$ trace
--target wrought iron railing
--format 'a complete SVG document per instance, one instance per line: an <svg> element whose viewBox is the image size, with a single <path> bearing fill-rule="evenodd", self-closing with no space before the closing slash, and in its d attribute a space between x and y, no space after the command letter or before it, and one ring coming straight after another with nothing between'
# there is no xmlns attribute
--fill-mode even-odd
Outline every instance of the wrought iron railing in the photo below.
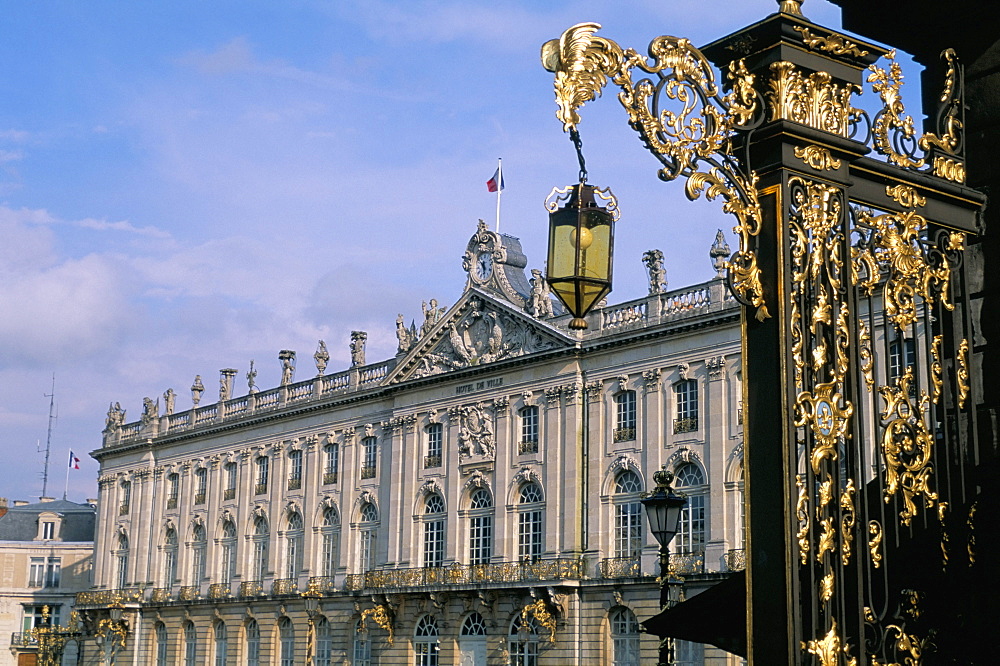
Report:
<svg viewBox="0 0 1000 666"><path fill-rule="evenodd" d="M610 579L627 578L632 578L641 576L641 558L638 556L631 556L627 557L603 558L600 563L600 569L601 577Z"/></svg>
<svg viewBox="0 0 1000 666"><path fill-rule="evenodd" d="M323 478L323 484L334 484L338 482L338 472L325 472Z"/></svg>
<svg viewBox="0 0 1000 666"><path fill-rule="evenodd" d="M119 515L127 515L129 512L129 504L125 503L119 505Z"/></svg>
<svg viewBox="0 0 1000 666"><path fill-rule="evenodd" d="M697 432L699 425L698 417L688 417L686 418L682 418L674 419L673 426L673 430L674 434L681 433Z"/></svg>
<svg viewBox="0 0 1000 666"><path fill-rule="evenodd" d="M308 579L308 591L312 592L327 593L337 592L337 588L334 576L315 576Z"/></svg>
<svg viewBox="0 0 1000 666"><path fill-rule="evenodd" d="M223 500L230 500L235 498L236 494L236 488L228 488L223 490Z"/></svg>
<svg viewBox="0 0 1000 666"><path fill-rule="evenodd" d="M150 595L150 602L157 603L169 602L171 598L170 588L164 587L159 588L153 588Z"/></svg>
<svg viewBox="0 0 1000 666"><path fill-rule="evenodd" d="M360 478L365 479L374 478L376 474L376 468L373 466L369 466L365 465L367 466L362 466Z"/></svg>
<svg viewBox="0 0 1000 666"><path fill-rule="evenodd" d="M259 495L267 492L267 483L256 483L255 486L255 494Z"/></svg>
<svg viewBox="0 0 1000 666"><path fill-rule="evenodd" d="M179 591L178 599L182 601L192 601L198 599L200 595L200 590L199 586L182 586Z"/></svg>
<svg viewBox="0 0 1000 666"><path fill-rule="evenodd" d="M262 582L258 580L252 581L244 581L240 583L238 594L239 597L254 597L263 595L263 587Z"/></svg>
<svg viewBox="0 0 1000 666"><path fill-rule="evenodd" d="M275 596L296 594L298 590L297 585L297 580L293 578L284 578L280 579L275 579L272 584L271 594Z"/></svg>
<svg viewBox="0 0 1000 666"><path fill-rule="evenodd" d="M729 571L743 571L746 567L746 554L745 550L741 548L728 550L725 555L725 562L726 566Z"/></svg>
<svg viewBox="0 0 1000 666"><path fill-rule="evenodd" d="M177 508L178 503L178 499L176 496L172 496L167 498L166 507L168 510Z"/></svg>
<svg viewBox="0 0 1000 666"><path fill-rule="evenodd" d="M424 457L424 468L436 468L441 467L442 459L441 455L429 455Z"/></svg>
<svg viewBox="0 0 1000 666"><path fill-rule="evenodd" d="M199 493L194 496L194 504L197 505L204 504L206 500L206 493Z"/></svg>
<svg viewBox="0 0 1000 666"><path fill-rule="evenodd" d="M527 454L533 454L538 452L538 440L520 440L518 447L518 453L522 455Z"/></svg>
<svg viewBox="0 0 1000 666"><path fill-rule="evenodd" d="M227 583L214 583L209 585L208 594L208 599L224 599L232 596L231 591L231 586Z"/></svg>
<svg viewBox="0 0 1000 666"><path fill-rule="evenodd" d="M616 428L613 433L613 438L615 442L631 441L636 439L636 427L627 427L625 428Z"/></svg>
<svg viewBox="0 0 1000 666"><path fill-rule="evenodd" d="M488 583L516 583L571 579L578 580L585 578L582 559L577 558L544 559L529 563L495 563L479 565L467 565L455 564L443 567L432 567L378 570L347 576L346 589L352 591L372 589L397 588Z"/></svg>
<svg viewBox="0 0 1000 666"><path fill-rule="evenodd" d="M300 489L302 485L302 481L301 477L292 477L288 479L287 490L296 490Z"/></svg>
<svg viewBox="0 0 1000 666"><path fill-rule="evenodd" d="M704 552L697 552L695 553L671 553L669 559L669 570L672 574L681 575L699 574L704 572Z"/></svg>
<svg viewBox="0 0 1000 666"><path fill-rule="evenodd" d="M76 605L107 605L115 603L120 603L137 602L142 601L144 594L143 588L118 588L120 589L96 590L91 590L78 592L76 596Z"/></svg>
<svg viewBox="0 0 1000 666"><path fill-rule="evenodd" d="M11 635L11 640L10 645L12 648L37 647L38 643L36 635L32 632L13 632Z"/></svg>

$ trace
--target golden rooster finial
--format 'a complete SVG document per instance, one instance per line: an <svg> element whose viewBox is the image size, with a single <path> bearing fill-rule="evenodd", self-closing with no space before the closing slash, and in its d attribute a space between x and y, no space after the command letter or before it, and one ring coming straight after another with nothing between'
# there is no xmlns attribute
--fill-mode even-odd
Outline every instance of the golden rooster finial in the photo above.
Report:
<svg viewBox="0 0 1000 666"><path fill-rule="evenodd" d="M594 100L599 95L607 80L620 66L622 59L622 50L615 42L593 35L601 27L599 23L589 22L575 25L566 30L560 38L547 41L541 48L541 60L544 68L556 74L554 85L558 105L557 118L564 124L564 131L571 131L581 121L577 109L586 102Z"/></svg>

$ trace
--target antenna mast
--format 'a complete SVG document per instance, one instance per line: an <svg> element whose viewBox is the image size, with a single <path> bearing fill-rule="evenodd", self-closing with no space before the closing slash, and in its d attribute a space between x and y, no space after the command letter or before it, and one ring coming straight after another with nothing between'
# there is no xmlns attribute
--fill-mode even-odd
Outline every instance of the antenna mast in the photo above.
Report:
<svg viewBox="0 0 1000 666"><path fill-rule="evenodd" d="M51 394L43 394L50 398L49 414L48 423L47 438L43 476L43 484L42 497L47 497L47 492L48 474L52 432L55 419L55 405L54 401L55 391L55 373L53 373L52 380L52 390Z"/></svg>

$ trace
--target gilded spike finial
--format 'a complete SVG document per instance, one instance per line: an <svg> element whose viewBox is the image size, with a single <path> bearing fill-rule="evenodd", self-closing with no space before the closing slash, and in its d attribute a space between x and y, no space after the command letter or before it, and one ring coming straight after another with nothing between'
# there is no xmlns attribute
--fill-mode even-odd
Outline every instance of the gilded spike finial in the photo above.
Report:
<svg viewBox="0 0 1000 666"><path fill-rule="evenodd" d="M777 0L779 5L779 12L782 13L798 16L803 16L801 10L802 0Z"/></svg>

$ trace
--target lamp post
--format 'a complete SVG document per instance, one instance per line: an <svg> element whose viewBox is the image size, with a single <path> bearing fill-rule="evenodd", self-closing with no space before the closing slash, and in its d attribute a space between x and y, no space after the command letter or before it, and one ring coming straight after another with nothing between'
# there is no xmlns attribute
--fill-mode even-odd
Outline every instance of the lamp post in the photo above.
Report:
<svg viewBox="0 0 1000 666"><path fill-rule="evenodd" d="M307 663L311 663L316 655L316 636L315 625L316 617L319 607L319 600L322 595L314 585L310 585L306 592L301 593L304 602L304 606L309 619L307 642Z"/></svg>
<svg viewBox="0 0 1000 666"><path fill-rule="evenodd" d="M677 601L671 597L669 566L669 544L677 532L682 510L687 503L686 494L675 492L670 485L673 479L673 474L667 470L665 463L662 468L654 473L653 478L656 486L652 492L645 494L640 500L646 511L650 530L659 546L660 590L660 607L661 611L673 605ZM658 662L660 666L669 666L673 661L673 644L671 638L663 637L660 642Z"/></svg>

